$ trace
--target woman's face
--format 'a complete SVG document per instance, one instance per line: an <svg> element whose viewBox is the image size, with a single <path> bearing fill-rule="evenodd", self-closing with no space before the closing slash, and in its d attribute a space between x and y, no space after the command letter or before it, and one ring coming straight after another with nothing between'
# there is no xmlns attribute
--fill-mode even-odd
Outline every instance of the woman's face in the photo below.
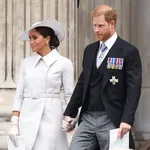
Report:
<svg viewBox="0 0 150 150"><path fill-rule="evenodd" d="M37 52L42 52L43 49L47 46L48 46L48 43L47 38L45 38L41 35L34 29L32 29L31 31L30 29L29 35L30 41L30 45L32 49L32 51Z"/></svg>

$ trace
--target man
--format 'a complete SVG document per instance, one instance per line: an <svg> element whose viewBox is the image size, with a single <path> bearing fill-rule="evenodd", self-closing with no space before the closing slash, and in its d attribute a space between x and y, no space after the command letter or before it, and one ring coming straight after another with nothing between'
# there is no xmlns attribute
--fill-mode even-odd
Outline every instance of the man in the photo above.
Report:
<svg viewBox="0 0 150 150"><path fill-rule="evenodd" d="M117 15L116 11L112 7L105 5L100 5L94 9L92 14L93 26L94 31L98 41L89 45L85 48L83 62L83 71L82 71L78 81L71 99L64 113L65 118L64 119L65 124L63 126L68 132L72 130L69 127L72 118L75 118L78 112L78 108L82 106L79 118L79 125L74 135L70 146L70 150L94 150L97 148L101 150L109 150L109 131L115 128L119 128L118 134L118 138L122 138L127 132L130 132L130 139L129 143L130 147L134 149L134 144L133 139L131 133L131 128L133 124L135 112L137 107L141 91L141 60L137 48L120 38L117 34L115 30Z"/></svg>

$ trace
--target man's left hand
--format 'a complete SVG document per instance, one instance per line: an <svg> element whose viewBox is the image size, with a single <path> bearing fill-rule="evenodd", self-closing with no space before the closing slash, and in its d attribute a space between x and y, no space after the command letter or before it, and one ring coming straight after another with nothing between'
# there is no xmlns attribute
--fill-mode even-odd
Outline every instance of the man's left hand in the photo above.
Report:
<svg viewBox="0 0 150 150"><path fill-rule="evenodd" d="M131 131L131 125L127 124L128 123L121 122L118 132L118 138L122 138L127 132L129 132L130 129Z"/></svg>

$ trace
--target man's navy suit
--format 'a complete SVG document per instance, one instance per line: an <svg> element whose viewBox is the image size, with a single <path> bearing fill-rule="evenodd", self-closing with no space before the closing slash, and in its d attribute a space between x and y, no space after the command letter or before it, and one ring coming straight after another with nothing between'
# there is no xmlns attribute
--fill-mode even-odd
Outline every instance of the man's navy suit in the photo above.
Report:
<svg viewBox="0 0 150 150"><path fill-rule="evenodd" d="M88 103L88 98L89 86L91 83L91 77L94 76L92 83L97 84L101 80L101 86L100 90L101 100L107 113L116 127L119 128L121 122L124 122L132 126L133 124L135 112L137 107L141 92L141 60L137 48L122 39L119 36L116 41L106 56L95 75L92 75L93 69L94 64L96 60L96 55L99 48L99 41L96 42L89 45L85 48L83 60L83 71L82 71L72 96L70 102L67 107L64 114L65 116L76 117L78 110L78 108L82 106L80 115L79 119L79 123L80 123L83 112L86 111ZM107 68L108 62L108 58L123 58L123 66L121 69L117 69ZM134 148L134 144L133 139L130 133L130 148ZM113 83L109 81L114 77L119 80L115 84L111 84Z"/></svg>

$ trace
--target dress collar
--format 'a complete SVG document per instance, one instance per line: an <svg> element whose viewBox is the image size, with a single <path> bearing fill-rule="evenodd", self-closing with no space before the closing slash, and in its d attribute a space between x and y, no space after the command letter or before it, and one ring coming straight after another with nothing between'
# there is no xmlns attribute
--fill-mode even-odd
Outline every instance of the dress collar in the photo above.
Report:
<svg viewBox="0 0 150 150"><path fill-rule="evenodd" d="M60 55L56 49L53 49L53 50L43 57L38 54L36 56L35 66L34 64L35 68L36 67L38 63L41 59L43 59L46 65L49 66L55 62L56 61L57 61L60 56Z"/></svg>

